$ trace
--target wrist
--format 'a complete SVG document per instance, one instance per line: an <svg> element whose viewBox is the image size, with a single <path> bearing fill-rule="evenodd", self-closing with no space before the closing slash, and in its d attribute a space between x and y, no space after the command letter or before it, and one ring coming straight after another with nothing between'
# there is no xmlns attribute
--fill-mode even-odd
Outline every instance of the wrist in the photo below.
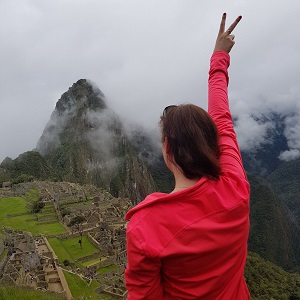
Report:
<svg viewBox="0 0 300 300"><path fill-rule="evenodd" d="M230 56L228 52L224 50L219 50L221 49L217 50L214 50L213 54L211 55L218 54L228 56Z"/></svg>

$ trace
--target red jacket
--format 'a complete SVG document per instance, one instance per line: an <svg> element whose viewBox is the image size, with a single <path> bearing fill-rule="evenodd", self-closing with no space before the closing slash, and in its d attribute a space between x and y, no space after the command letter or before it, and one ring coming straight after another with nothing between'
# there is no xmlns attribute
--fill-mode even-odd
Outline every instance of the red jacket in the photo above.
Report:
<svg viewBox="0 0 300 300"><path fill-rule="evenodd" d="M249 227L249 185L243 167L229 108L227 92L228 78L227 70L231 62L228 53L221 51L212 54L209 76L209 102L208 111L219 129L221 154L220 161L222 172L219 180L210 180L205 177L201 178L197 184L190 188L169 194L161 193L153 193L126 214L126 219L130 221L127 228L127 247L128 263L125 273L125 277L129 300L138 299L171 299L242 300L249 299L249 293L244 278L244 269L247 252L247 243Z"/></svg>

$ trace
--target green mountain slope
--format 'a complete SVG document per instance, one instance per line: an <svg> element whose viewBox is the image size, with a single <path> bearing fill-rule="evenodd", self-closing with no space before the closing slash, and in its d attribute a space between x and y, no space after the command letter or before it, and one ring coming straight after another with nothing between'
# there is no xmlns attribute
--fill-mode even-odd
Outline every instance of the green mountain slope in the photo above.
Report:
<svg viewBox="0 0 300 300"><path fill-rule="evenodd" d="M297 273L292 274L285 271L281 268L270 262L263 259L257 254L250 252L247 258L247 262L245 270L245 276L246 280L251 296L252 300L270 299L283 300L300 300L300 275Z"/></svg>
<svg viewBox="0 0 300 300"><path fill-rule="evenodd" d="M299 226L300 224L300 159L284 162L272 173L266 178L278 196L282 199L289 209L293 212L297 219Z"/></svg>
<svg viewBox="0 0 300 300"><path fill-rule="evenodd" d="M34 178L42 180L46 179L51 177L52 171L51 167L47 162L38 152L34 151L29 151L20 155L14 160L7 158L3 161L1 165L2 170L2 177L0 171L0 182L9 180L13 182L13 183L17 183L30 180Z"/></svg>
<svg viewBox="0 0 300 300"><path fill-rule="evenodd" d="M59 99L48 123L37 145L37 150L52 167L57 180L81 183L90 183L104 188L115 196L130 197L134 204L138 202L155 189L155 185L147 166L140 158L129 140L119 119L106 105L104 96L100 90L87 80L82 79L78 81Z"/></svg>
<svg viewBox="0 0 300 300"><path fill-rule="evenodd" d="M251 222L251 226L249 240L249 249L260 254L264 258L285 268L290 269L300 265L299 248L299 230L290 215L288 211L279 198L274 193L269 186L260 179L253 176L249 176L249 180L251 188L251 214L250 218Z"/></svg>

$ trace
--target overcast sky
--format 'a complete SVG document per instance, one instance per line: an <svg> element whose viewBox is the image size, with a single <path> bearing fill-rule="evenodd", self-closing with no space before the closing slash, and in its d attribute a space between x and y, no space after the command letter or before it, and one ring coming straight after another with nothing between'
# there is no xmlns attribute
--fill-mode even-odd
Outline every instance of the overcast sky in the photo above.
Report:
<svg viewBox="0 0 300 300"><path fill-rule="evenodd" d="M286 119L286 133L291 151L285 155L296 158L300 153L300 40L299 23L300 1L238 0L234 1L216 0L207 1L191 0L0 0L0 162L7 156L14 158L21 153L34 148L60 96L78 79L84 78L92 80L106 96L107 103L120 117L151 127L155 126L164 107L172 103L191 102L206 108L208 67L222 13L227 12L228 25L240 14L244 17L234 32L236 44L231 53L230 82L231 111L239 118L236 129L242 149L257 147L263 142L266 130L272 123L258 124L250 115L274 111L285 115L291 112L295 114Z"/></svg>

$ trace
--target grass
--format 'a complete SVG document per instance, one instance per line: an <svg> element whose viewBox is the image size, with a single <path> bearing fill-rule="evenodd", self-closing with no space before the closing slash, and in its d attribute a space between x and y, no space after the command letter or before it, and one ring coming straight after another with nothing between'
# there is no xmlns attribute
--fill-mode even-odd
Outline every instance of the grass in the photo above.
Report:
<svg viewBox="0 0 300 300"><path fill-rule="evenodd" d="M97 273L101 275L102 275L109 272L114 270L118 268L117 267L116 265L111 265L97 269Z"/></svg>
<svg viewBox="0 0 300 300"><path fill-rule="evenodd" d="M26 216L22 216L11 218L10 221L10 227L23 230L24 231L28 231L32 233L33 235L37 235L41 234L48 235L62 233L66 231L64 227L57 221L53 222L54 223L44 224L40 223L36 220L34 220L32 215L24 215Z"/></svg>
<svg viewBox="0 0 300 300"><path fill-rule="evenodd" d="M52 217L54 217L49 224L39 223L35 215L30 214L28 207L28 201L21 197L10 197L0 199L0 225L5 225L3 226L30 232L34 235L44 234L45 235L57 234L66 232L66 229L57 221L56 214ZM45 207L47 212L49 212L50 207L47 204ZM28 213L20 216L14 216L20 213ZM52 203L52 212L55 213L54 209ZM13 216L7 216L9 215L15 215ZM42 213L38 215L43 215Z"/></svg>
<svg viewBox="0 0 300 300"><path fill-rule="evenodd" d="M63 297L53 293L29 289L27 288L22 288L14 286L0 286L0 299L7 300L13 299L13 300L17 299L28 300L41 300L39 299L48 300L60 300L64 299Z"/></svg>
<svg viewBox="0 0 300 300"><path fill-rule="evenodd" d="M84 208L88 206L89 207L93 206L92 201L78 201L66 202L62 202L61 200L61 208L69 207L68 208L68 209L73 210L79 210Z"/></svg>
<svg viewBox="0 0 300 300"><path fill-rule="evenodd" d="M95 294L95 290L99 285L98 281L93 280L90 285L84 280L82 279L78 276L74 274L64 271L64 274L71 292L74 300L81 299L89 299L93 300L100 299L105 299L100 297L102 296Z"/></svg>
<svg viewBox="0 0 300 300"><path fill-rule="evenodd" d="M102 261L106 259L107 258L102 259L104 258L95 258L97 259L90 260L82 263L82 265L86 267L90 267L97 263L101 260Z"/></svg>
<svg viewBox="0 0 300 300"><path fill-rule="evenodd" d="M82 251L78 242L79 238L71 238L63 240L62 241L61 243L65 249L67 249L70 254L74 259L78 259L82 257L86 256L99 252L99 249L96 247L89 241L87 236L83 236L82 239Z"/></svg>
<svg viewBox="0 0 300 300"><path fill-rule="evenodd" d="M35 189L31 189L25 193L26 197L34 201L37 201L39 198L39 194L37 190Z"/></svg>
<svg viewBox="0 0 300 300"><path fill-rule="evenodd" d="M0 221L4 218L6 214L10 214L23 213L28 211L28 209L26 206L27 202L24 198L20 197L10 197L8 198L1 198L0 201L0 208L1 206L0 215Z"/></svg>
<svg viewBox="0 0 300 300"><path fill-rule="evenodd" d="M28 202L24 199L20 197L11 197L9 198L4 198L0 199L0 224L6 226L10 226L10 222L6 215L11 214L24 213L28 211L28 208L26 207L27 203Z"/></svg>
<svg viewBox="0 0 300 300"><path fill-rule="evenodd" d="M60 240L56 238L49 238L48 240L50 244L58 258L60 263L61 263L66 259L80 267L84 266L83 264L77 261L80 258L99 252L99 249L94 246L88 239L87 236L83 236L82 241L82 250L81 248L79 242L78 244L79 239L78 237L74 238L71 238Z"/></svg>
<svg viewBox="0 0 300 300"><path fill-rule="evenodd" d="M60 239L54 238L48 238L48 242L49 242L53 250L57 256L60 263L63 263L64 260L68 260L71 263L75 263L74 259L71 256L65 248L64 248L59 240Z"/></svg>

